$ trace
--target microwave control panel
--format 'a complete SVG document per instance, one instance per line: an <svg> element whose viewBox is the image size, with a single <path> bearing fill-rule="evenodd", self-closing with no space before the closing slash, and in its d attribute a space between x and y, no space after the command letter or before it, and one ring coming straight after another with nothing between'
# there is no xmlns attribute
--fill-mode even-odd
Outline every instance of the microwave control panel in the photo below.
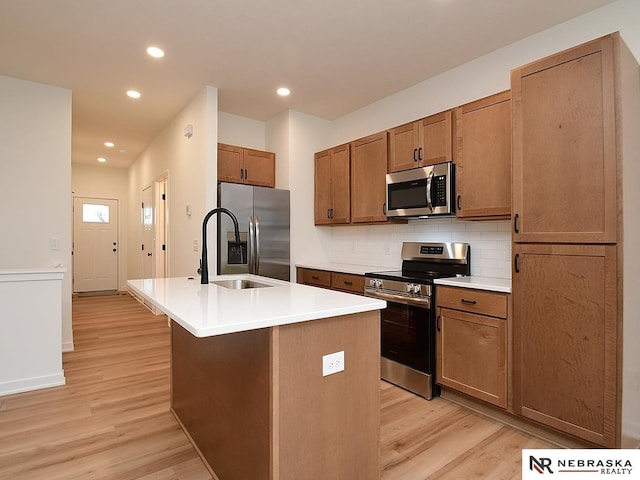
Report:
<svg viewBox="0 0 640 480"><path fill-rule="evenodd" d="M431 190L432 188L432 204L434 207L439 206L447 206L447 177L448 176L444 175L433 176Z"/></svg>

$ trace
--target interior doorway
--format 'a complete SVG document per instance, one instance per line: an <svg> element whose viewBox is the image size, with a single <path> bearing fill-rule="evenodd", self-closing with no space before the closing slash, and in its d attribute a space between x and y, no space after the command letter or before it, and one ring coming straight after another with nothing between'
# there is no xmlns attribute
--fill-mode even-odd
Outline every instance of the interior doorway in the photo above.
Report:
<svg viewBox="0 0 640 480"><path fill-rule="evenodd" d="M73 289L74 293L91 292L114 291L118 289L118 258L119 254L118 237L118 200L81 197L73 197Z"/></svg>
<svg viewBox="0 0 640 480"><path fill-rule="evenodd" d="M169 276L169 218L168 195L168 175L164 174L142 190L141 218L142 234L141 260L142 264L142 278L160 278Z"/></svg>

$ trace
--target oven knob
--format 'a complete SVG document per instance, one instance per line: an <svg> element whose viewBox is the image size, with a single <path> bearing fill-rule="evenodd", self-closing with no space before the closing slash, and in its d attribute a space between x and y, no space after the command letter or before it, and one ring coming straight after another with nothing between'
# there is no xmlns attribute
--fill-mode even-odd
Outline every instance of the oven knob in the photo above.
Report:
<svg viewBox="0 0 640 480"><path fill-rule="evenodd" d="M417 294L421 293L421 286L419 285L413 285L412 293Z"/></svg>
<svg viewBox="0 0 640 480"><path fill-rule="evenodd" d="M374 282L376 282L375 286L378 288L382 288L383 284L383 281L379 279L378 279Z"/></svg>
<svg viewBox="0 0 640 480"><path fill-rule="evenodd" d="M378 282L374 279L370 279L369 281L369 285L372 287L376 287L376 282Z"/></svg>
<svg viewBox="0 0 640 480"><path fill-rule="evenodd" d="M408 293L412 293L414 288L414 285L412 284L407 284L406 286L406 290Z"/></svg>

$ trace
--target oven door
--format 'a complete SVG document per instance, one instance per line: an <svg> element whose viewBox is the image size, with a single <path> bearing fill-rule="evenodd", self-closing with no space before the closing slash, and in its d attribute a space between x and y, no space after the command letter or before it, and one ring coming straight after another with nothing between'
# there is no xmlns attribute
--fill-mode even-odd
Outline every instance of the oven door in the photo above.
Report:
<svg viewBox="0 0 640 480"><path fill-rule="evenodd" d="M387 300L387 308L381 311L381 355L388 359L423 373L433 374L435 370L435 356L433 351L435 343L435 325L432 315L431 308L425 308Z"/></svg>

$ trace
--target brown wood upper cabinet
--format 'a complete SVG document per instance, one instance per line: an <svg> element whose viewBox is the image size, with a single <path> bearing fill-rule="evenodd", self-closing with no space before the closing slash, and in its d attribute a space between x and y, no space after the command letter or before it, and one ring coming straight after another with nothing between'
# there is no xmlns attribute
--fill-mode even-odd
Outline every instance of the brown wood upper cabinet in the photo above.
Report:
<svg viewBox="0 0 640 480"><path fill-rule="evenodd" d="M345 144L337 147L316 153L314 157L315 169L315 175L314 216L316 225L335 224L344 224L350 222L350 144Z"/></svg>
<svg viewBox="0 0 640 480"><path fill-rule="evenodd" d="M275 187L275 153L256 150L235 146L219 143L218 146L218 181L247 184L251 185L271 187Z"/></svg>
<svg viewBox="0 0 640 480"><path fill-rule="evenodd" d="M467 219L491 219L510 218L511 212L511 94L509 90L461 106L455 109L456 135L456 197L457 217Z"/></svg>
<svg viewBox="0 0 640 480"><path fill-rule="evenodd" d="M616 121L615 117L613 39L606 37L512 70L511 81L514 114L513 119L513 238L515 242L616 243Z"/></svg>
<svg viewBox="0 0 640 480"><path fill-rule="evenodd" d="M386 183L385 178L387 169L388 136L386 131L351 142L351 223L358 223L384 222L388 220L385 214L386 190Z"/></svg>
<svg viewBox="0 0 640 480"><path fill-rule="evenodd" d="M438 113L414 122L399 126L389 130L389 172L395 172L452 160L452 111Z"/></svg>

